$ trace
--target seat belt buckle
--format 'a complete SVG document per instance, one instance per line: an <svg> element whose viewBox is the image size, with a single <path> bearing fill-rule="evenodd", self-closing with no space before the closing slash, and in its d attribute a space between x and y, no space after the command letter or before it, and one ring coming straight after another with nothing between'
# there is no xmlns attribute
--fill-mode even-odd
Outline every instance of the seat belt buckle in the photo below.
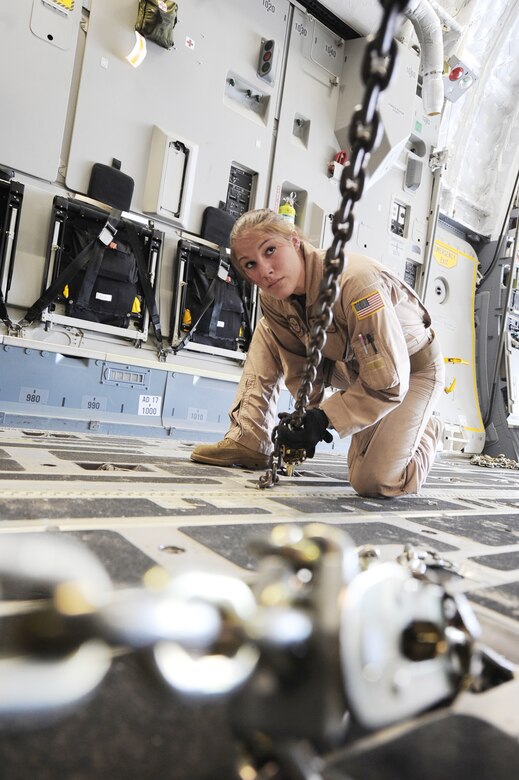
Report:
<svg viewBox="0 0 519 780"><path fill-rule="evenodd" d="M114 210L110 215L98 236L99 240L107 247L114 239L117 232L122 211ZM114 223L109 220L113 219Z"/></svg>
<svg viewBox="0 0 519 780"><path fill-rule="evenodd" d="M228 281L230 266L230 249L226 248L220 252L220 257L218 269L217 273L217 277L221 279L226 282Z"/></svg>

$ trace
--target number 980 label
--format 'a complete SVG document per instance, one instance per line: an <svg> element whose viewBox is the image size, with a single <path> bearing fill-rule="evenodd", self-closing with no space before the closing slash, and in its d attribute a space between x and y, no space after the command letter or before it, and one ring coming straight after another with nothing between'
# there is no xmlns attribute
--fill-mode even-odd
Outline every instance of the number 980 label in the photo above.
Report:
<svg viewBox="0 0 519 780"><path fill-rule="evenodd" d="M49 394L49 390L45 389L30 387L20 387L19 402L34 405L47 405Z"/></svg>

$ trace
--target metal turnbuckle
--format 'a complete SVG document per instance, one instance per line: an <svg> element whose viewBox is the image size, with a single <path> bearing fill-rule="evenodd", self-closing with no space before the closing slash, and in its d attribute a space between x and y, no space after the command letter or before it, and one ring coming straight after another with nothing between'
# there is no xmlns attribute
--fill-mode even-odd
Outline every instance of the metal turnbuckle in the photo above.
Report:
<svg viewBox="0 0 519 780"><path fill-rule="evenodd" d="M147 571L140 587L116 589L94 553L59 533L5 535L0 551L0 582L6 586L6 597L14 581L18 599L0 602L0 719L11 726L25 716L66 714L101 683L116 652L134 652L153 662L167 688L191 697L233 695L229 712L234 733L260 779L263 765L279 764L289 746L301 746L306 757L343 744L351 719L370 731L386 727L418 714L465 691L480 692L518 677L515 666L480 644L480 626L466 597L447 590L449 577L438 577L438 565L450 575L449 562L406 546L395 562L380 562L376 547L355 547L349 535L334 525L311 523L274 526L268 536L254 540L250 548L258 562L252 587L235 577L192 571L173 578L158 565ZM307 776L295 773L288 776L292 780Z"/></svg>

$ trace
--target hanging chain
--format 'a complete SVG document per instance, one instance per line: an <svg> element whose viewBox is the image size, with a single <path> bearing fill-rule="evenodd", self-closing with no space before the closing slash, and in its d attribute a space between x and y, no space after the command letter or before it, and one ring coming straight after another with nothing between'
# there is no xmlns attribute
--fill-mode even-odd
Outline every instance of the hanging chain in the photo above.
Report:
<svg viewBox="0 0 519 780"><path fill-rule="evenodd" d="M393 72L397 54L397 46L394 36L400 15L408 5L409 0L381 0L383 15L378 33L369 39L361 66L361 77L366 89L361 105L354 112L349 131L349 139L351 146L351 156L344 166L340 181L341 202L333 217L332 225L333 241L325 255L317 305L317 315L311 329L307 353L307 360L296 399L294 411L280 423L292 429L301 428L322 357L322 353L333 316L332 309L340 291L338 281L346 266L345 248L352 235L354 225L353 206L360 199L364 189L367 163L371 153L379 141L380 120L377 108L381 92L387 88ZM278 472L285 462L289 476L295 465L306 459L305 449L288 448L279 444L277 434L279 425L274 428L272 436L274 445L272 466L259 480L258 487L270 487L278 481Z"/></svg>

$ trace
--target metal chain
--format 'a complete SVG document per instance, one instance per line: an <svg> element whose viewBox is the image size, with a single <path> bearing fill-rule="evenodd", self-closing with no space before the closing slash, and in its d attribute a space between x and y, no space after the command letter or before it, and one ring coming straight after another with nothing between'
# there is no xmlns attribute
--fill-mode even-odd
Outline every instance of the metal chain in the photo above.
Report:
<svg viewBox="0 0 519 780"><path fill-rule="evenodd" d="M408 4L408 0L383 1L384 12L380 28L375 37L368 42L361 67L361 76L366 88L362 103L354 112L349 132L349 139L351 146L351 158L346 163L340 179L341 204L334 215L332 223L333 239L324 259L323 277L320 284L317 316L310 332L307 361L292 416L292 424L296 427L301 427L303 416L311 394L327 336L327 330L332 320L332 308L338 296L339 289L338 280L346 265L345 248L353 233L354 221L353 206L361 198L365 183L365 170L369 156L379 139L379 116L377 108L380 94L389 84L395 65L397 53L394 37L397 22L401 13Z"/></svg>
<svg viewBox="0 0 519 780"><path fill-rule="evenodd" d="M354 111L349 131L349 139L351 146L351 158L345 164L340 181L341 202L333 217L332 225L333 239L324 259L323 276L320 284L317 316L311 329L305 368L297 395L294 410L282 423L293 428L301 428L310 398L327 337L327 329L330 325L333 317L332 309L340 291L338 281L346 266L345 248L352 235L354 225L353 206L361 197L364 189L367 163L371 152L379 141L379 115L377 110L380 94L388 86L393 72L397 54L397 46L394 36L400 15L408 5L409 0L380 0L384 10L379 30L368 42L361 67L361 75L365 88L362 104ZM292 450L282 453L277 440L278 425L273 432L274 450L272 472L259 479L259 487L269 486L277 482L276 458L280 466L284 457L287 463L300 462L306 458L304 450Z"/></svg>
<svg viewBox="0 0 519 780"><path fill-rule="evenodd" d="M380 568L375 549L357 548L344 530L317 522L302 526L276 525L268 537L254 539L251 550L258 561L253 587L236 577L194 570L171 576L157 565L148 570L138 588L115 588L101 561L89 549L60 534L22 534L4 538L0 547L0 584L18 594L12 601L0 600L0 718L65 715L102 683L116 654L134 652L150 663L168 689L186 696L229 696L240 691L229 712L237 740L252 751L253 764L280 757L291 744L323 745L343 732L347 708L361 724L381 703L388 726L475 684L481 691L517 676L516 666L494 654L491 668L481 666L482 652L492 653L479 644L480 627L464 594L450 594L442 585L456 574L449 562L407 545L394 566L388 561ZM355 693L365 665L360 639L372 623L376 625L388 656L381 661L378 685L359 698ZM401 665L415 694L401 698L390 683ZM425 695L420 682L423 674L421 660L435 660ZM394 609L395 592L404 606L399 616ZM322 714L317 718L308 718L308 707ZM407 587L410 577L420 580L416 588ZM246 775L259 778L275 775L252 774L252 765ZM277 683L264 687L265 674ZM311 776L288 773L292 779ZM290 675L289 691L283 682Z"/></svg>
<svg viewBox="0 0 519 780"><path fill-rule="evenodd" d="M519 462L515 460L508 458L503 454L494 457L484 454L482 455L474 455L469 462L473 465L491 468L519 469Z"/></svg>

